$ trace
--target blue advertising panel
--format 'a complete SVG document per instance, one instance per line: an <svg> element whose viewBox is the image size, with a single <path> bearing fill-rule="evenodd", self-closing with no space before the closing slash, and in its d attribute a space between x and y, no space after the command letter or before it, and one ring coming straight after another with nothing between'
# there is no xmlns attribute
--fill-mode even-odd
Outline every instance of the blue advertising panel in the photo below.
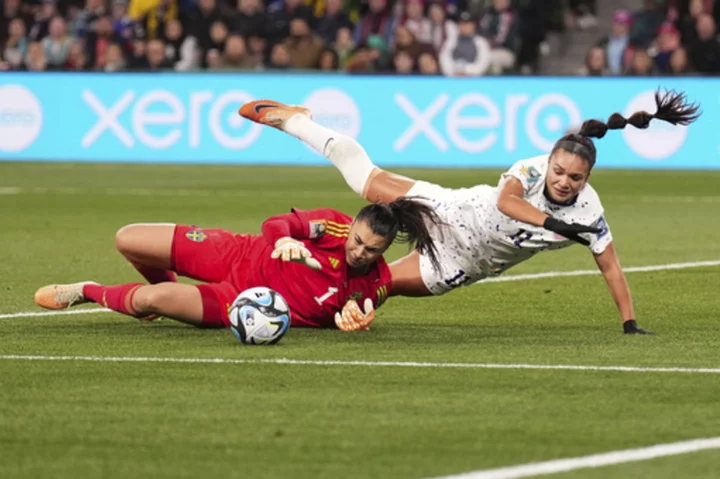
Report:
<svg viewBox="0 0 720 479"><path fill-rule="evenodd" d="M455 167L505 167L517 160L547 152L561 135L590 118L605 119L615 111L628 115L639 109L654 112L653 91L658 88L683 90L703 107L703 117L690 127L676 127L657 121L647 130L612 131L596 143L599 151L598 168L720 169L720 136L717 132L720 80L696 78L528 78L522 77L468 78L266 74L152 74L4 73L0 78L0 160L119 161L123 162L273 164L326 164L326 160L297 140L271 128L253 124L236 115L240 105L254 99L267 98L310 107L317 122L358 139L376 164L386 166Z"/></svg>

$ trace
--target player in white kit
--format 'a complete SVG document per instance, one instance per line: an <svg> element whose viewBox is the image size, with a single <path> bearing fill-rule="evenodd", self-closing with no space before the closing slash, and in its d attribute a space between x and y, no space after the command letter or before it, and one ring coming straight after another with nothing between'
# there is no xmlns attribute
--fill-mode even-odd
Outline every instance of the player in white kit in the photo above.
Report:
<svg viewBox="0 0 720 479"><path fill-rule="evenodd" d="M657 92L656 97L657 113L638 112L627 119L615 112L606 123L598 120L587 120L577 134L568 134L557 141L550 154L519 161L501 176L498 186L480 185L471 188L451 189L423 181L417 181L385 171L374 165L364 150L354 139L313 122L307 109L266 100L256 101L243 105L239 113L250 120L277 128L302 140L329 159L338 169L353 190L371 202L390 202L401 196L416 196L432 203L447 225L435 231L439 267L434 266L428 256L413 252L390 265L392 277L392 295L415 296L441 295L456 288L499 274L540 252L564 248L577 242L588 247L606 281L623 321L625 334L652 334L637 325L629 288L615 252L612 234L604 217L604 210L598 195L587 181L596 160L597 151L591 138L602 138L609 129L621 129L628 125L645 129L655 119L686 126L698 117L698 106L686 104L684 94Z"/></svg>

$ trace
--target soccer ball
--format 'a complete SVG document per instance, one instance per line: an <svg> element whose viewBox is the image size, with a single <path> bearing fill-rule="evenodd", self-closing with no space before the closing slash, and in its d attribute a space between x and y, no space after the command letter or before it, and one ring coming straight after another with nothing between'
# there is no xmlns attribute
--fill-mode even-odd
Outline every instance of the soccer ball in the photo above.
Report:
<svg viewBox="0 0 720 479"><path fill-rule="evenodd" d="M277 343L287 331L290 325L290 311L287 301L277 292L265 287L254 287L242 292L234 301L229 311L230 327L235 336L244 344L261 345L269 345Z"/></svg>

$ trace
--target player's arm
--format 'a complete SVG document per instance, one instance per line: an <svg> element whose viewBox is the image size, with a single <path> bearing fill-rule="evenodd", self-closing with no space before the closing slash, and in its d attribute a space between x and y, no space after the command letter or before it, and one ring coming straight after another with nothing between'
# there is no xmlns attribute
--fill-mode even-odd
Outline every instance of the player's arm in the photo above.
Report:
<svg viewBox="0 0 720 479"><path fill-rule="evenodd" d="M630 290L624 273L618 259L614 248L614 244L611 242L602 253L594 254L595 260L606 282L623 321L623 326L625 334L653 334L648 331L642 329L637 326Z"/></svg>
<svg viewBox="0 0 720 479"><path fill-rule="evenodd" d="M299 216L294 213L289 213L272 217L266 220L262 226L262 234L265 239L274 249L272 253L272 258L278 258L284 261L293 261L301 263L317 270L321 269L319 262L313 258L310 252L300 240L310 238L310 229Z"/></svg>
<svg viewBox="0 0 720 479"><path fill-rule="evenodd" d="M509 176L505 181L500 191L497 204L498 209L504 214L516 220L530 224L543 227L548 230L555 232L567 238L587 246L589 243L586 239L579 236L580 233L599 233L599 229L574 223L568 223L554 218L543 212L524 199L524 190L522 182L517 178L513 176Z"/></svg>

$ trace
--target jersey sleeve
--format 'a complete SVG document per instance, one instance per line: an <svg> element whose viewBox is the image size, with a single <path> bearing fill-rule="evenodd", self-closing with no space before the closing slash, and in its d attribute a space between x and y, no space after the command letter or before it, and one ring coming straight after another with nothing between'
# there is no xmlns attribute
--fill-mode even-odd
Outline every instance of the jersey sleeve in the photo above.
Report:
<svg viewBox="0 0 720 479"><path fill-rule="evenodd" d="M345 238L347 237L352 221L351 217L343 213L336 210L327 208L310 210L302 210L293 208L292 213L296 215L300 220L303 227L303 237L314 240L319 240L327 236Z"/></svg>
<svg viewBox="0 0 720 479"><path fill-rule="evenodd" d="M613 240L612 234L606 221L604 215L603 215L591 225L602 230L596 234L588 234L584 235L590 242L589 249L595 254L600 254L604 252L607 247Z"/></svg>
<svg viewBox="0 0 720 479"><path fill-rule="evenodd" d="M501 189L509 178L516 178L521 182L523 189L524 196L528 196L535 192L538 188L542 188L544 184L544 180L547 170L547 156L541 156L519 161L513 165L510 169L501 175L499 186Z"/></svg>

